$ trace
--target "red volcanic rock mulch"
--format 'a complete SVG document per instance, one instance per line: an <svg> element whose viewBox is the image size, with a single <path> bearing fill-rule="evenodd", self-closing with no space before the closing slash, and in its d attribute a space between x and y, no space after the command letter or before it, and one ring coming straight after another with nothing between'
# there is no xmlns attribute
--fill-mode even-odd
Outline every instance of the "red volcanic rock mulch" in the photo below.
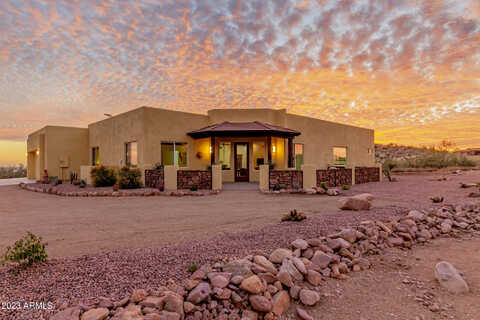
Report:
<svg viewBox="0 0 480 320"><path fill-rule="evenodd" d="M96 254L70 258L50 260L46 263L28 268L16 276L12 271L5 268L0 268L0 301L7 302L17 301L52 302L57 308L64 302L75 304L103 296L119 300L127 293L136 288L157 288L162 285L170 278L180 281L188 276L187 267L195 263L199 265L214 261L221 257L241 257L255 249L269 252L280 247L287 247L289 243L298 238L308 239L328 234L338 230L338 228L357 224L365 219L386 219L405 214L406 210L398 207L385 207L363 212L348 212L343 215L333 214L309 218L301 222L283 222L243 232L221 234L210 239L169 245L159 248L124 250L101 254ZM32 310L14 311L0 310L0 319L39 319L41 315L46 316L51 315L52 311Z"/></svg>

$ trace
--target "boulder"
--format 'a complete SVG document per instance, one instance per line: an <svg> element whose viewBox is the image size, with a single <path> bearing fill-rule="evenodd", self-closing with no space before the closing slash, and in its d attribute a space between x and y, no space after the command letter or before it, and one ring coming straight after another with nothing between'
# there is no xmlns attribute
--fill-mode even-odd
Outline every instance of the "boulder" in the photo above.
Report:
<svg viewBox="0 0 480 320"><path fill-rule="evenodd" d="M206 299L210 296L211 292L211 288L209 283L205 282L201 282L190 292L187 298L187 301L191 302L194 304L198 304ZM182 304L183 306L183 302L182 300Z"/></svg>
<svg viewBox="0 0 480 320"><path fill-rule="evenodd" d="M80 317L80 307L70 307L72 308L68 308L57 313L50 318L52 320L78 320Z"/></svg>
<svg viewBox="0 0 480 320"><path fill-rule="evenodd" d="M272 302L267 298L263 296L257 295L251 295L249 298L250 303L253 309L257 311L264 312L270 312L272 309Z"/></svg>
<svg viewBox="0 0 480 320"><path fill-rule="evenodd" d="M290 304L290 297L287 291L283 290L278 292L273 296L272 303L272 310L275 315L280 316L284 314L289 308Z"/></svg>
<svg viewBox="0 0 480 320"><path fill-rule="evenodd" d="M282 264L281 269L286 271L291 275L294 280L301 281L303 280L303 276L301 272L297 269L291 259L285 259Z"/></svg>
<svg viewBox="0 0 480 320"><path fill-rule="evenodd" d="M307 277L306 275L306 279L311 285L315 286L319 286L320 285L322 281L322 277L320 273L313 270L308 270Z"/></svg>
<svg viewBox="0 0 480 320"><path fill-rule="evenodd" d="M267 271L272 273L275 274L277 273L277 270L273 263L269 261L266 257L258 255L256 255L253 260L255 264L256 264L267 270Z"/></svg>
<svg viewBox="0 0 480 320"><path fill-rule="evenodd" d="M354 197L348 197L339 200L339 208L342 210L354 210L352 211L369 210L372 206L371 202L367 200Z"/></svg>
<svg viewBox="0 0 480 320"><path fill-rule="evenodd" d="M439 281L440 285L446 289L451 293L457 294L469 292L469 287L468 285L453 265L446 261L442 261L437 263L435 267L435 278Z"/></svg>
<svg viewBox="0 0 480 320"><path fill-rule="evenodd" d="M292 242L292 247L296 249L299 249L304 250L308 248L308 242L302 239L296 239L296 240Z"/></svg>
<svg viewBox="0 0 480 320"><path fill-rule="evenodd" d="M303 320L313 320L313 317L312 317L302 308L298 306L296 308L296 312L299 318Z"/></svg>
<svg viewBox="0 0 480 320"><path fill-rule="evenodd" d="M245 309L247 310L243 310L242 315L242 320L257 320L258 318L258 314L255 312L251 310Z"/></svg>
<svg viewBox="0 0 480 320"><path fill-rule="evenodd" d="M229 279L221 275L215 275L210 278L210 282L214 287L223 288L227 287L227 286L229 283Z"/></svg>
<svg viewBox="0 0 480 320"><path fill-rule="evenodd" d="M266 288L264 284L261 280L257 275L254 275L250 277L243 280L240 286L240 288L250 293L254 294L258 294L264 291L265 291Z"/></svg>
<svg viewBox="0 0 480 320"><path fill-rule="evenodd" d="M302 260L296 257L294 257L293 256L292 261L297 270L301 272L303 275L307 274L307 269L305 265Z"/></svg>
<svg viewBox="0 0 480 320"><path fill-rule="evenodd" d="M315 305L320 299L320 298L319 294L315 291L307 289L302 289L299 294L300 301L305 305L310 306L311 306Z"/></svg>
<svg viewBox="0 0 480 320"><path fill-rule="evenodd" d="M316 251L314 255L311 260L312 262L320 268L322 269L327 267L330 263L332 260L332 258L328 255L324 253L321 251Z"/></svg>
<svg viewBox="0 0 480 320"><path fill-rule="evenodd" d="M144 307L157 308L161 309L163 306L163 298L159 297L151 296L149 296L146 298L141 302L140 301L140 305Z"/></svg>
<svg viewBox="0 0 480 320"><path fill-rule="evenodd" d="M95 308L97 309L92 309L82 314L81 319L82 320L102 320L106 319L109 315L109 309L105 308Z"/></svg>
<svg viewBox="0 0 480 320"><path fill-rule="evenodd" d="M148 294L146 290L142 289L137 289L135 290L134 290L130 298L130 301L133 303L138 303L140 302L148 296Z"/></svg>
<svg viewBox="0 0 480 320"><path fill-rule="evenodd" d="M278 274L277 275L277 279L284 285L288 287L292 287L293 285L293 281L291 275L285 270L280 270Z"/></svg>
<svg viewBox="0 0 480 320"><path fill-rule="evenodd" d="M184 311L183 307L184 303L184 298L178 294L173 292L167 292L163 298L163 302L164 304L163 309L166 311L174 312L180 314L181 318L182 320L184 316ZM207 284L208 285L208 289L211 287ZM195 289L199 288L197 286ZM200 285L203 283L199 284Z"/></svg>
<svg viewBox="0 0 480 320"><path fill-rule="evenodd" d="M282 263L285 258L291 258L292 256L292 251L288 249L279 248L279 249L274 250L269 257L269 260L274 263Z"/></svg>

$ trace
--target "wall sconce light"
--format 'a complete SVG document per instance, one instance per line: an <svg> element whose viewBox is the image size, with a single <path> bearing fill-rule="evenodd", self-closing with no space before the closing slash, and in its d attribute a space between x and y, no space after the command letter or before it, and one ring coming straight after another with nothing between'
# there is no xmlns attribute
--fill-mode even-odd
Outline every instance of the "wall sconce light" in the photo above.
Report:
<svg viewBox="0 0 480 320"><path fill-rule="evenodd" d="M276 151L276 146L274 145L272 145L272 152L275 153Z"/></svg>
<svg viewBox="0 0 480 320"><path fill-rule="evenodd" d="M40 150L36 150L36 155L39 155L40 154Z"/></svg>
<svg viewBox="0 0 480 320"><path fill-rule="evenodd" d="M209 147L209 152L212 153L212 146Z"/></svg>

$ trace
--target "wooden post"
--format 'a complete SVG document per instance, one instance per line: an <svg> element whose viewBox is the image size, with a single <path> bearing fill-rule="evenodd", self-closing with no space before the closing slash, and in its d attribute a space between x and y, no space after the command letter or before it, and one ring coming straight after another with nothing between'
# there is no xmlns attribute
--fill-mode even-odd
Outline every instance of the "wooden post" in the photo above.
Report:
<svg viewBox="0 0 480 320"><path fill-rule="evenodd" d="M272 161L272 145L271 136L267 136L267 164L269 165Z"/></svg>
<svg viewBox="0 0 480 320"><path fill-rule="evenodd" d="M211 142L210 146L211 150L211 165L214 165L215 161L215 138L213 135L211 138Z"/></svg>
<svg viewBox="0 0 480 320"><path fill-rule="evenodd" d="M293 168L295 164L294 163L294 150L293 139L294 138L290 137L288 139L288 166L289 168Z"/></svg>

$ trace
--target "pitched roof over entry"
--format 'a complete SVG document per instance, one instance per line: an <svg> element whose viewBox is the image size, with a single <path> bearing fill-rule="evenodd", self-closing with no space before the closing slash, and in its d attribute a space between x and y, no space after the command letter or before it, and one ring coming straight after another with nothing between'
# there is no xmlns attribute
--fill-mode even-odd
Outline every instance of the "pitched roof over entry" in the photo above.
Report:
<svg viewBox="0 0 480 320"><path fill-rule="evenodd" d="M188 135L194 138L214 137L239 136L243 137L262 136L273 136L286 138L300 135L301 133L294 130L257 121L251 122L230 122L226 121L221 123L213 125L193 131L189 132Z"/></svg>

